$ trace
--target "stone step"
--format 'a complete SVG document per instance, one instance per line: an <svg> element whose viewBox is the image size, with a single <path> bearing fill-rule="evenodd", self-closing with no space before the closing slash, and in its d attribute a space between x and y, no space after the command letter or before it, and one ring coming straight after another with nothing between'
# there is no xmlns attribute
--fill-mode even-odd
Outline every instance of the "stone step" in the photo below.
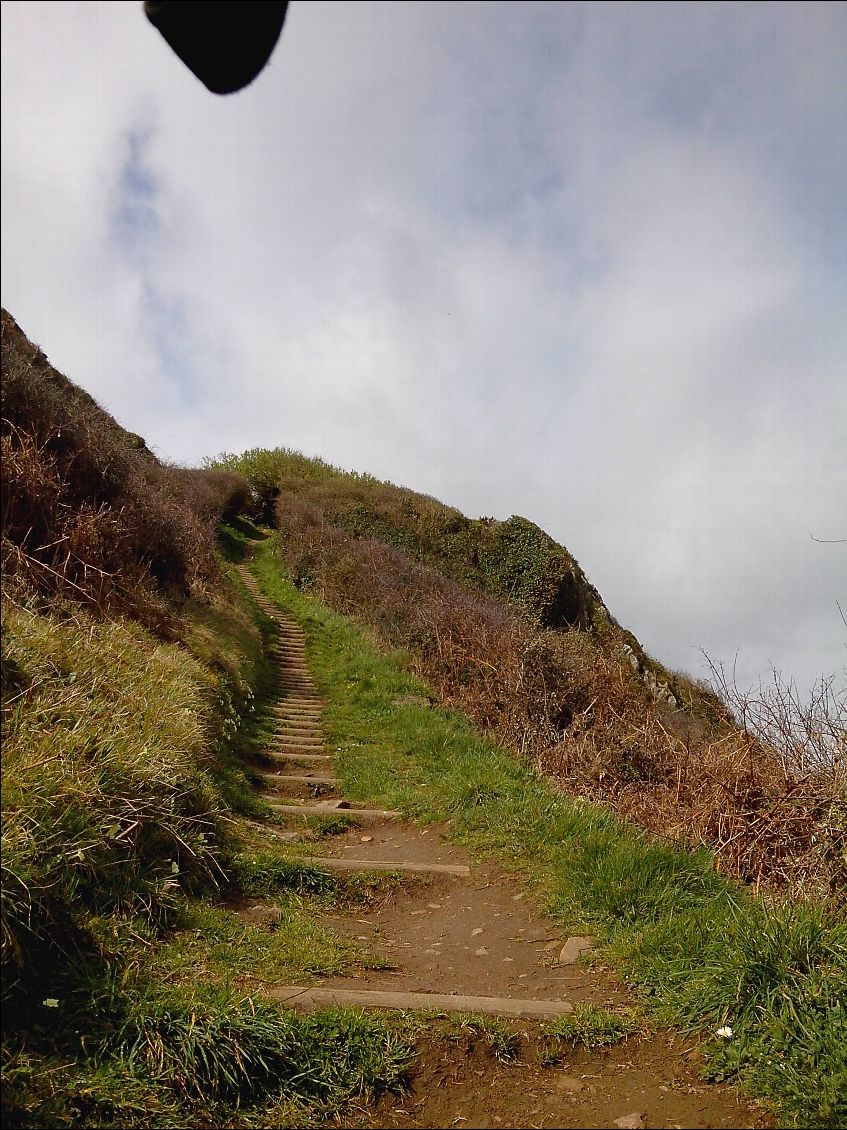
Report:
<svg viewBox="0 0 847 1130"><path fill-rule="evenodd" d="M353 859L345 857L304 857L300 861L318 867L339 871L383 871L428 874L441 874L468 877L470 873L470 867L466 865L427 863L373 859Z"/></svg>
<svg viewBox="0 0 847 1130"><path fill-rule="evenodd" d="M321 725L310 718L301 719L297 718L288 718L286 719L280 719L280 725L288 730L307 730L311 733L321 733Z"/></svg>
<svg viewBox="0 0 847 1130"><path fill-rule="evenodd" d="M274 812L306 816L319 815L340 815L358 819L389 820L402 820L402 812L391 810L346 808L338 806L338 801L311 803L285 803L282 801L269 803ZM298 798L285 798L286 801L296 801Z"/></svg>
<svg viewBox="0 0 847 1130"><path fill-rule="evenodd" d="M511 1017L538 1019L551 1019L571 1013L574 1007L571 1002L562 1000L540 1000L500 997L353 989L335 989L326 987L294 986L269 986L270 995L283 1004L295 1008L308 1010L351 1005L359 1007L409 1011L422 1010L451 1013L466 1012Z"/></svg>
<svg viewBox="0 0 847 1130"><path fill-rule="evenodd" d="M291 704L286 708L281 708L278 704L273 707L273 713L281 724L311 728L318 726L320 722L319 714L323 712L319 708L311 707L304 713L300 712L294 713Z"/></svg>
<svg viewBox="0 0 847 1130"><path fill-rule="evenodd" d="M306 741L301 739L291 738L286 739L278 738L268 743L266 750L283 755L310 753L318 755L325 755L325 744L320 741Z"/></svg>
<svg viewBox="0 0 847 1130"><path fill-rule="evenodd" d="M304 728L299 729L289 728L284 724L275 727L271 742L280 742L284 744L299 743L310 744L324 746L323 736L319 728L312 729Z"/></svg>
<svg viewBox="0 0 847 1130"><path fill-rule="evenodd" d="M325 708L323 700L316 697L305 700L286 696L267 708L267 713L287 714L293 710L305 715L321 714Z"/></svg>
<svg viewBox="0 0 847 1130"><path fill-rule="evenodd" d="M289 739L302 739L323 744L323 732L320 726L316 724L312 726L305 725L301 726L293 726L280 719L277 723L274 730L274 737L281 740Z"/></svg>

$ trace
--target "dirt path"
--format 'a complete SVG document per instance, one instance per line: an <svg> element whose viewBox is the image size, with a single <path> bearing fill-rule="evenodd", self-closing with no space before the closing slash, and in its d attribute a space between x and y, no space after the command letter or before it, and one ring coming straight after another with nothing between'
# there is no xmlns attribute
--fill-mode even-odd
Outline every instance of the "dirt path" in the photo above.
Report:
<svg viewBox="0 0 847 1130"><path fill-rule="evenodd" d="M355 977L327 977L305 986L276 986L274 997L300 1009L341 1002L408 1009L432 1008L455 1021L435 1023L420 1042L408 1096L384 1096L375 1109L363 1110L348 1125L375 1127L760 1127L773 1123L729 1088L705 1084L698 1075L699 1054L692 1042L669 1033L627 1039L606 1050L591 1052L562 1044L557 1062L543 1062L549 1045L538 1017L566 1016L580 1002L617 1010L632 1002L626 989L599 960L592 960L591 938L573 937L541 915L512 878L493 863L475 861L446 840L445 827L420 828L384 811L349 805L339 796L320 726L321 701L305 662L305 636L299 625L284 619L262 595L245 565L240 575L263 611L278 623L279 697L276 732L268 750L278 765L265 778L265 792L295 834L310 811L340 811L355 818L355 826L328 840L328 866L364 870L408 870L402 884L368 913L323 915L323 919L384 959L385 967ZM483 1029L461 1021L466 1011L501 1018L520 1041L517 1056L501 1063Z"/></svg>

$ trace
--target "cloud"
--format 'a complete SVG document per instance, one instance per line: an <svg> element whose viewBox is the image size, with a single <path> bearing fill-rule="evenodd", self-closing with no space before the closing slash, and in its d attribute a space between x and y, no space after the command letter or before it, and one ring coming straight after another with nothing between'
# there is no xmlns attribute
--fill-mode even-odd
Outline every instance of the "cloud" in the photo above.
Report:
<svg viewBox="0 0 847 1130"><path fill-rule="evenodd" d="M773 660L803 683L845 664L836 600L844 578L844 546L818 546L808 535L842 537L843 531L845 383L845 103L840 52L847 26L844 4L429 4L293 4L271 65L242 95L215 99L188 73L132 5L3 4L3 301L60 366L169 457L190 462L224 449L283 444L429 492L472 513L526 513L574 552L613 610L663 661L696 668L700 646L729 661L739 647L750 678Z"/></svg>

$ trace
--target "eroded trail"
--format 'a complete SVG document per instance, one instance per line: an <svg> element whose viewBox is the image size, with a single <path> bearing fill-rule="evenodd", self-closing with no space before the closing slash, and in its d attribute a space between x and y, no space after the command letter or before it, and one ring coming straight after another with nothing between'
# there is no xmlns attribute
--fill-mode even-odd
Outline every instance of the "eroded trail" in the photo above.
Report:
<svg viewBox="0 0 847 1130"><path fill-rule="evenodd" d="M494 863L476 861L447 840L445 827L420 828L402 820L400 814L343 800L321 726L322 701L306 663L304 631L265 599L247 566L240 566L241 577L262 611L276 623L279 689L274 736L267 752L275 767L263 777L265 796L290 829L285 838L295 839L307 816L337 813L351 819L352 826L325 841L328 854L314 861L327 870L400 873L404 880L385 900L366 912L323 914L323 918L383 960L358 977L321 977L308 984L268 986L267 992L287 1006L306 1009L339 1004L462 1015L467 1013L503 1018L517 1038L517 1056L501 1062L479 1025L433 1026L420 1041L408 1096L384 1096L375 1109L364 1110L347 1125L398 1127L749 1127L770 1125L768 1119L728 1088L704 1084L698 1073L698 1053L691 1042L668 1033L627 1039L599 1052L569 1047L564 1055L547 1056L543 1022L569 1015L579 1003L618 1011L631 1002L626 990L599 960L592 961L591 938L571 936L536 910L514 879ZM304 858L308 859L308 837L303 837Z"/></svg>

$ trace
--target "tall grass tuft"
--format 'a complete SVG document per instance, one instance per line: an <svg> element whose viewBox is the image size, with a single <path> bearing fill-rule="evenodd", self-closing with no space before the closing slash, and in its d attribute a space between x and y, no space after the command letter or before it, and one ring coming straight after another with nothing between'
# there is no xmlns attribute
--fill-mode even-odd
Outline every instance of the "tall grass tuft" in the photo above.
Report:
<svg viewBox="0 0 847 1130"><path fill-rule="evenodd" d="M220 732L224 687L220 678L183 648L161 642L132 622L100 621L77 609L62 616L4 601L3 618L4 681L2 770L3 960L12 982L33 972L33 960L39 949L70 950L89 913L119 913L159 925L167 919L179 890L196 889L214 881L219 872L213 846L220 802L208 771L211 751Z"/></svg>

